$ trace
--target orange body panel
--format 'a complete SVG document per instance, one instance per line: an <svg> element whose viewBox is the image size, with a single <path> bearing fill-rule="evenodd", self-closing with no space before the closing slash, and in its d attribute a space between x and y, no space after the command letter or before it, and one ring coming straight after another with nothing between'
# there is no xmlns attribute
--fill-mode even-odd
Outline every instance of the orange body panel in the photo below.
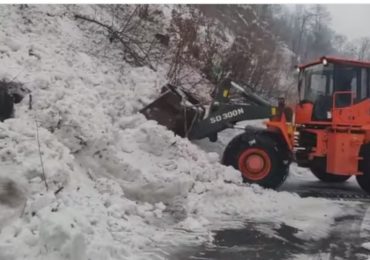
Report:
<svg viewBox="0 0 370 260"><path fill-rule="evenodd" d="M296 105L295 110L295 123L298 124L305 124L311 121L313 108L313 104L311 103L303 103L305 104L300 104Z"/></svg>
<svg viewBox="0 0 370 260"><path fill-rule="evenodd" d="M313 104L307 103L297 105L295 109L295 122L291 125L286 122L284 114L279 120L270 121L266 123L267 127L281 133L289 148L293 151L294 143L294 135L291 131L293 127L300 126L303 131L314 134L316 141L308 155L308 159L312 160L316 157L326 157L327 161L327 172L339 175L357 175L362 174L358 168L359 162L362 158L358 157L362 145L370 142L370 99L366 99L346 107L340 108L333 106L331 111L332 115L331 121L312 121ZM353 94L344 92L333 95L333 104L335 104L335 99L337 95L344 94Z"/></svg>
<svg viewBox="0 0 370 260"><path fill-rule="evenodd" d="M294 144L293 135L294 131L292 125L286 122L286 118L284 114L282 114L280 118L281 119L276 119L265 122L265 125L266 123L268 129L275 131L278 131L283 137L286 143L291 151L293 150L293 142Z"/></svg>
<svg viewBox="0 0 370 260"><path fill-rule="evenodd" d="M326 157L327 161L327 172L330 173L340 175L354 175L363 174L358 169L359 162L362 158L359 157L359 152L362 144L366 143L365 139L366 135L366 132L360 131L352 132L347 129L343 131L344 127L340 129L328 128L322 129L306 129L303 131L315 134L316 138L316 143L309 155L309 160L312 160L316 157Z"/></svg>
<svg viewBox="0 0 370 260"><path fill-rule="evenodd" d="M305 167L311 167L317 163L326 163L326 171L331 174L340 175L362 175L359 171L359 165L361 161L360 152L362 146L370 144L370 97L369 88L370 84L368 80L370 76L370 62L365 62L329 57L322 57L316 61L304 65L298 66L299 71L303 73L300 78L299 84L300 100L308 98L309 102L296 105L295 110L295 120L292 124L297 131L296 139L293 146L296 159L299 165ZM311 75L305 73L305 70L317 65L318 70L329 71L326 75L326 82L321 85L324 97L332 96L332 105L325 103L327 99L320 99L320 94L311 96L310 92L305 92L311 88ZM287 131L288 127L284 127L275 122L267 127L278 127L288 144L291 142L291 134ZM357 73L352 75L349 74L352 68ZM323 118L322 121L313 120L312 118ZM312 115L316 109L319 114ZM362 100L354 99L354 97L360 98L365 98ZM324 158L327 160L315 160L318 158ZM352 82L354 77L356 77L356 83ZM314 104L317 106L314 111ZM331 84L328 79L333 81Z"/></svg>
<svg viewBox="0 0 370 260"><path fill-rule="evenodd" d="M334 107L332 113L332 121L333 125L344 125L358 127L363 127L366 125L370 125L370 99L366 99L362 101L349 107L339 108Z"/></svg>
<svg viewBox="0 0 370 260"><path fill-rule="evenodd" d="M359 174L358 169L359 155L360 148L363 143L364 138L364 134L356 134L345 132L329 132L328 137L327 168L327 172L332 173L339 175L350 175Z"/></svg>

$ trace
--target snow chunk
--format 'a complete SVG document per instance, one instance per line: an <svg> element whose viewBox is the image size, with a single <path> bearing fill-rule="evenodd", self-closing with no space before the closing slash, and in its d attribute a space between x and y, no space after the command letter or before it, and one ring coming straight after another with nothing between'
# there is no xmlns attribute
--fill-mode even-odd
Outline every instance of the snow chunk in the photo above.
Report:
<svg viewBox="0 0 370 260"><path fill-rule="evenodd" d="M364 243L360 246L370 251L370 242L365 242L367 243Z"/></svg>

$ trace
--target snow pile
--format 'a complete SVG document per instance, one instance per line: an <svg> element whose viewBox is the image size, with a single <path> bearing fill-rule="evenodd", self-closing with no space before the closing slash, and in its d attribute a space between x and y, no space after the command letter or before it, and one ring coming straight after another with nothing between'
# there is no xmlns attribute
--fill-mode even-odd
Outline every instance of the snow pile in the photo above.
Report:
<svg viewBox="0 0 370 260"><path fill-rule="evenodd" d="M340 214L340 209L325 201L314 199L301 199L297 195L264 190L256 186L247 186L240 183L239 173L218 163L218 156L213 153L207 154L188 141L180 138L153 122L136 113L144 101L153 98L165 80L165 64L155 72L147 68L134 68L120 61L118 56L113 54L101 55L93 40L97 36L79 28L73 17L72 10L89 14L95 11L91 6L4 6L0 11L0 58L5 65L0 68L1 77L13 78L17 74L17 80L26 84L33 94L34 100L33 110L29 110L26 98L17 108L16 117L0 124L0 160L1 178L10 178L16 195L12 196L11 189L0 190L0 198L16 198L13 202L0 208L1 224L5 223L0 232L0 259L152 259L166 254L154 248L158 246L178 245L182 243L199 243L209 238L210 230L225 225L239 224L246 219L263 219L267 221L286 222L300 229L300 235L315 238L324 236L333 221L333 216ZM315 227L305 225L304 218L311 214L321 226L321 232ZM315 210L325 207L325 212Z"/></svg>

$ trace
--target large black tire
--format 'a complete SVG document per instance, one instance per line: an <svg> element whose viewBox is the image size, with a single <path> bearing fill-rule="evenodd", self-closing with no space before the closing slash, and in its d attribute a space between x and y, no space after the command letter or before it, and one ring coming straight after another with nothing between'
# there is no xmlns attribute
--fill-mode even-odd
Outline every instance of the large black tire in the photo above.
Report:
<svg viewBox="0 0 370 260"><path fill-rule="evenodd" d="M244 133L234 138L231 142L230 142L225 150L222 161L224 165L231 166L240 171L244 182L257 184L266 188L276 189L284 182L289 172L289 168L290 160L287 159L287 153L286 149L267 133L258 135L253 135ZM257 160L258 164L262 166L261 170L259 167L255 168L248 166L248 162L252 160Z"/></svg>
<svg viewBox="0 0 370 260"><path fill-rule="evenodd" d="M320 180L323 182L330 183L341 183L347 181L351 176L352 175L344 176L336 175L327 173L326 170L326 158L324 157L317 157L311 162L310 167L311 172Z"/></svg>
<svg viewBox="0 0 370 260"><path fill-rule="evenodd" d="M357 174L356 179L360 187L366 192L370 194L370 144L362 146L360 153L360 157L364 158L360 161L359 166L359 170L364 174L362 175L358 175Z"/></svg>

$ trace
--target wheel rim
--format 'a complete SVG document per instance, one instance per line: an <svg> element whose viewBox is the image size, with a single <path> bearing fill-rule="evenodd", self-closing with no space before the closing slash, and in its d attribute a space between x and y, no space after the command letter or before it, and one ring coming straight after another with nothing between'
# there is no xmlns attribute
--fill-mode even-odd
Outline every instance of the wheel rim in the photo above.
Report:
<svg viewBox="0 0 370 260"><path fill-rule="evenodd" d="M257 148L252 148L244 151L241 154L238 161L239 166L239 170L241 171L243 176L248 179L256 181L261 180L266 177L269 173L271 169L271 160L268 155L264 150Z"/></svg>

